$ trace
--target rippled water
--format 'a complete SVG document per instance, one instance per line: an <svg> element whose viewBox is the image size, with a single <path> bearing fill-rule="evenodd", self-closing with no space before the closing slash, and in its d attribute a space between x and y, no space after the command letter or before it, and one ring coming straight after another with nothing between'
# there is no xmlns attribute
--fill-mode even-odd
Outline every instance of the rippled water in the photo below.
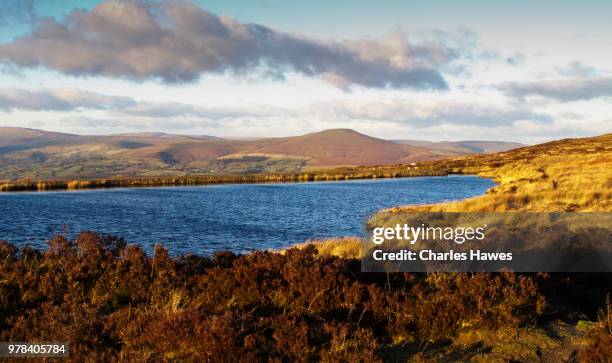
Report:
<svg viewBox="0 0 612 363"><path fill-rule="evenodd" d="M20 245L26 244L43 249L48 239L67 230L71 236L85 230L122 236L130 243L140 244L150 252L155 243L162 242L172 254L189 253L208 254L222 250L241 252L257 249L276 249L314 238L365 234L364 223L372 213L383 208L414 203L429 203L465 198L481 194L493 185L493 181L472 176L455 177L429 177L309 183L219 185L186 187L134 188L36 193L0 193L0 238Z"/></svg>

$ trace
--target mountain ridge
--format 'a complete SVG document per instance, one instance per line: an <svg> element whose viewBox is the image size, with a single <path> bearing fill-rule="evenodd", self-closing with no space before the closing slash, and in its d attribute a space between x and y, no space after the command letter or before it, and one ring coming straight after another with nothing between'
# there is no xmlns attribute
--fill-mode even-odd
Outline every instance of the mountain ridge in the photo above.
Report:
<svg viewBox="0 0 612 363"><path fill-rule="evenodd" d="M202 135L179 135L155 132L144 132L107 135L79 135L24 128L0 128L0 180L17 180L23 178L51 180L65 178L97 178L143 176L160 176L194 174L262 173L267 172L293 172L310 168L322 168L344 166L361 166L417 162L489 151L493 148L505 150L523 145L512 143L481 141L441 143L422 141L401 142L377 138L349 129L330 129L296 136L252 139L233 139Z"/></svg>

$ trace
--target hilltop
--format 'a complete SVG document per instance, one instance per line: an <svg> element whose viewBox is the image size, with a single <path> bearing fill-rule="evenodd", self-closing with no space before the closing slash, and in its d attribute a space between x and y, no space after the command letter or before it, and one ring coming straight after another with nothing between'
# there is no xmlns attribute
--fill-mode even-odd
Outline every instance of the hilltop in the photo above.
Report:
<svg viewBox="0 0 612 363"><path fill-rule="evenodd" d="M326 168L344 166L362 166L418 162L516 147L520 144L489 141L469 142L462 146L451 146L447 143L434 143L426 142L407 144L385 140L365 135L349 129L335 129L291 137L234 140L202 135L194 136L147 132L99 136L86 136L20 128L0 128L0 180L17 180L25 178L36 180L85 179L120 177L172 176L195 174L285 173L318 168Z"/></svg>

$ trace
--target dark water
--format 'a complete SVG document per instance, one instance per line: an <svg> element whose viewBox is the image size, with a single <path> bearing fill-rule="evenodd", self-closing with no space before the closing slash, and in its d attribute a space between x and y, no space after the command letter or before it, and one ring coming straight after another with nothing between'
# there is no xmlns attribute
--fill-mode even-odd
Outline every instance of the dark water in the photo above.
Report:
<svg viewBox="0 0 612 363"><path fill-rule="evenodd" d="M143 245L149 252L155 243L162 242L172 254L189 253L208 254L221 250L240 252L256 249L275 249L316 238L365 234L364 225L368 217L382 208L415 203L429 203L466 198L484 193L494 183L490 180L471 176L456 177L429 177L310 183L221 185L186 187L138 188L35 193L0 193L0 238L20 245L26 244L43 249L47 240L56 234L63 234L65 227L71 236L81 231L88 230L121 236L129 242Z"/></svg>

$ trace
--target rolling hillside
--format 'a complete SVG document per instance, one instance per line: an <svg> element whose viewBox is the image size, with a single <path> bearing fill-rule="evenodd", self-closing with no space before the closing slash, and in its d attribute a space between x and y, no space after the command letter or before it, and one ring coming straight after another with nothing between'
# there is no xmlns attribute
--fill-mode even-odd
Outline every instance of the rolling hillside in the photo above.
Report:
<svg viewBox="0 0 612 363"><path fill-rule="evenodd" d="M483 153L492 153L505 151L516 148L527 146L521 143L511 142L485 141L461 141L453 142L447 141L439 142L435 142L416 140L393 140L395 143L417 147L425 148L458 154Z"/></svg>
<svg viewBox="0 0 612 363"><path fill-rule="evenodd" d="M223 139L209 136L188 136L159 133L138 133L101 136L84 136L18 128L0 128L0 180L17 180L27 178L35 180L78 179L144 176L167 176L191 174L224 174L233 173L292 172L312 168L409 163L498 150L506 150L521 144L497 142L473 142L443 143L421 142L393 142L364 135L349 129L335 129L293 137L238 140Z"/></svg>

